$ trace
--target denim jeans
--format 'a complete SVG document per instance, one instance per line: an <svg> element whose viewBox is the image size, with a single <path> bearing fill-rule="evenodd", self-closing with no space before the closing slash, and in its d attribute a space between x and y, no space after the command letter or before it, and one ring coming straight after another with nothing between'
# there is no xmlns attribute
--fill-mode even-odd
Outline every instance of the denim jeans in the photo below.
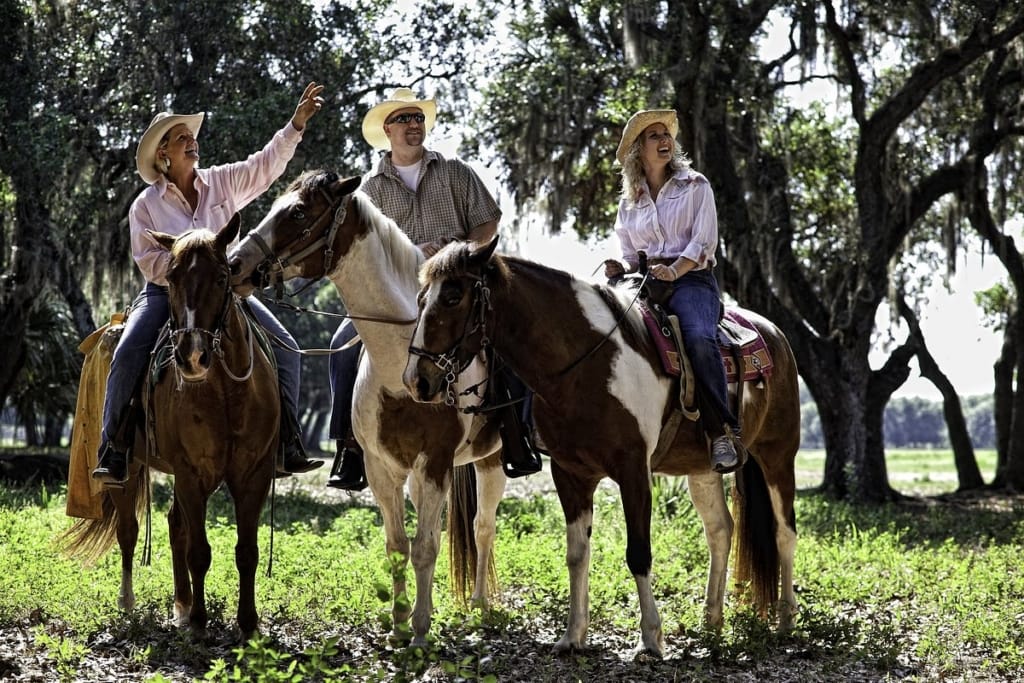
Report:
<svg viewBox="0 0 1024 683"><path fill-rule="evenodd" d="M170 316L166 288L148 282L133 303L119 342L113 353L104 402L101 449L112 439L125 418L131 397L140 384L148 365L151 352L161 329ZM273 350L278 367L278 379L281 390L282 413L290 413L297 421L298 393L301 374L300 355L274 345ZM259 323L272 334L295 348L297 343L288 331L258 299L251 297L246 300ZM130 444L116 444L119 449Z"/></svg>
<svg viewBox="0 0 1024 683"><path fill-rule="evenodd" d="M717 326L721 310L720 293L716 278L710 269L691 271L676 281L667 307L678 318L683 340L683 345L692 365L697 382L711 408L717 412L723 422L734 428L738 427L738 422L729 405L726 376L717 340Z"/></svg>
<svg viewBox="0 0 1024 683"><path fill-rule="evenodd" d="M358 371L359 359L363 343L358 342L348 348L331 354L329 358L329 373L332 396L332 411L329 426L329 438L333 440L347 438L352 428L351 413L353 401L354 387ZM350 320L346 319L339 326L332 338L330 348L334 350L339 349L357 336L357 330Z"/></svg>

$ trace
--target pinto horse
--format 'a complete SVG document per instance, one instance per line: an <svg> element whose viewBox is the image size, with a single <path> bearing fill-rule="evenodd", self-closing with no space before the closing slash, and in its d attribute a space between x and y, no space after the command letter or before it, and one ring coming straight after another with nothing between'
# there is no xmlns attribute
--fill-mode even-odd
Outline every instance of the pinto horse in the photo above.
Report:
<svg viewBox="0 0 1024 683"><path fill-rule="evenodd" d="M275 472L280 404L274 359L262 347L231 289L226 249L238 234L238 214L217 235L208 230L192 230L178 237L154 231L150 234L172 254L167 273L171 352L158 379L148 374L143 391L147 428L137 430L128 479L123 488L105 487L102 518L78 520L64 535L68 554L94 559L112 547L114 531L121 551L121 584L118 606L129 612L135 604L131 570L139 531L138 515L144 505L149 484L146 466L173 475L173 497L168 519L174 581L174 621L179 627L189 626L197 638L205 637L208 619L204 581L212 559L205 528L206 507L211 494L224 482L235 506L238 539L234 555L239 575L237 623L244 641L257 633L258 619L255 602L255 578L259 557L257 524Z"/></svg>
<svg viewBox="0 0 1024 683"><path fill-rule="evenodd" d="M678 397L677 381L664 375L639 311L609 287L580 282L567 273L525 260L494 255L496 240L476 249L464 244L450 245L429 260L421 273L420 312L404 380L411 394L422 401L436 401L447 392L446 382L488 344L535 393L533 407L536 427L550 454L552 474L567 524L567 561L570 577L568 627L554 648L559 653L584 647L589 621L588 579L594 490L602 478L609 477L619 485L627 528L626 562L636 582L640 608L640 648L659 657L664 653L661 621L651 588L651 472L688 476L690 494L703 522L711 556L705 606L705 624L718 630L722 626L726 571L734 522L726 504L721 476L710 469L707 439L694 422L684 422L663 449L659 445ZM789 629L796 606L792 577L796 537L793 505L795 489L794 462L800 431L797 373L792 351L779 329L762 317L744 311L764 338L776 365L770 377L744 387L741 415L744 441L751 455L737 475L740 496L733 497L738 539L735 572L738 580L750 580L755 606L765 616L778 600L779 629Z"/></svg>
<svg viewBox="0 0 1024 683"><path fill-rule="evenodd" d="M416 311L417 273L425 257L406 235L358 189L360 178L341 179L331 172L308 171L296 179L274 203L266 217L238 245L230 257L235 291L251 290L296 277L316 279L326 276L334 283L364 345L353 401L353 429L365 452L366 478L384 519L387 555L400 554L402 570L410 555L410 542L405 529L405 483L419 517L411 549L416 585L415 604L412 611L413 645L425 645L433 611L432 586L440 539L442 510L449 490L449 546L454 584L458 590L473 584L472 603L486 607L488 587L493 584L492 554L497 506L504 492L506 478L500 467L500 439L495 421L467 415L451 406L428 405L412 400L402 381ZM393 572L393 624L396 638L411 615L406 602L398 599L406 590L403 570ZM467 489L452 487L454 467L473 463L478 477L476 500L465 500ZM476 505L474 549L466 531L469 505ZM466 376L470 382L484 375L474 362ZM470 579L465 564L474 561L475 571ZM455 477L457 484L470 478Z"/></svg>

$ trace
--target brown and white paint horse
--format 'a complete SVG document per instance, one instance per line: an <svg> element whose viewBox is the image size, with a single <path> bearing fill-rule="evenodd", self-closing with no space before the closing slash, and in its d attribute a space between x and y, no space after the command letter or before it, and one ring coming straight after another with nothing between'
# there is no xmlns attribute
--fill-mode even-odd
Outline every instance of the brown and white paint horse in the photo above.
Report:
<svg viewBox="0 0 1024 683"><path fill-rule="evenodd" d="M651 584L651 472L688 476L690 495L702 519L711 556L705 604L706 626L722 628L726 573L734 522L726 504L722 476L710 470L707 440L694 423L684 421L669 448L658 449L660 435L678 397L677 383L664 375L639 313L624 296L603 285L585 283L564 272L522 259L494 255L496 240L485 246L450 245L427 262L421 273L420 312L405 375L408 391L422 401L436 401L446 393L446 380L488 344L533 391L536 428L550 452L552 474L567 524L567 562L570 574L569 625L554 649L560 653L584 647L589 623L588 579L594 491L602 478L609 477L619 485L627 527L626 562L636 582L640 608L640 648L660 657L663 653L662 627ZM800 432L797 374L793 353L780 331L765 318L744 311L763 336L776 363L772 374L759 385L751 382L744 388L741 415L744 441L752 456L737 474L740 496L734 497L738 541L734 572L737 581L750 581L755 606L766 616L778 600L779 628L789 629L796 606L792 575L796 538L793 504L795 491L794 464Z"/></svg>
<svg viewBox="0 0 1024 683"><path fill-rule="evenodd" d="M334 283L365 346L353 399L353 428L364 450L368 484L379 505L384 520L388 558L397 552L407 561L411 546L405 528L405 485L408 480L410 496L419 516L411 550L416 582L415 604L412 611L413 645L425 645L432 614L432 585L440 537L442 509L452 484L454 466L474 463L477 476L476 516L473 522L476 559L471 601L485 607L493 570L490 560L494 543L496 511L507 481L499 465L500 441L496 425L480 417L472 417L451 406L422 404L411 399L402 381L416 311L417 275L424 256L394 222L381 213L365 194L357 191L360 178L339 179L334 173L313 170L298 177L274 203L266 217L240 243L231 256L234 288L241 293L268 285L268 279L317 278L326 276ZM472 548L459 545L461 525L454 522L473 503L452 495L449 506L449 528L453 583L462 589L464 553L472 557ZM395 634L410 615L397 599L393 606ZM405 593L404 572L395 572L394 598ZM468 383L483 378L483 371L475 366L466 376Z"/></svg>
<svg viewBox="0 0 1024 683"><path fill-rule="evenodd" d="M172 255L167 274L172 346L170 365L155 384L147 377L143 403L152 438L141 427L137 430L128 479L123 488L107 487L102 494L102 518L78 520L63 536L68 554L94 559L111 547L115 530L121 553L121 584L118 606L129 612L135 605L132 568L139 528L138 517L147 499L147 466L174 476L172 504L168 515L174 582L174 615L176 626L189 626L198 639L205 636L208 619L204 581L212 559L205 528L208 498L224 483L235 506L238 539L234 556L239 575L237 622L244 642L256 633L255 577L259 560L258 523L275 472L280 406L275 362L256 341L238 301L230 289L226 249L239 232L238 214L217 234L207 230L193 230L176 237L162 233L151 233Z"/></svg>

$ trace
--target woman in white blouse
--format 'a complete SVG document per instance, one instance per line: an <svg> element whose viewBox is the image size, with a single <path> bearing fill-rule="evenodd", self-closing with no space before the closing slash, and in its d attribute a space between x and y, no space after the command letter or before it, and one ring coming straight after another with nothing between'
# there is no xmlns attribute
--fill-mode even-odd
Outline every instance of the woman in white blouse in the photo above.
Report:
<svg viewBox="0 0 1024 683"><path fill-rule="evenodd" d="M721 311L720 293L713 270L718 239L717 216L713 192L707 178L693 170L675 140L679 128L675 110L644 110L633 115L625 127L616 155L622 167L623 187L615 226L625 264L616 260L605 261L605 275L610 278L638 270L640 251L647 253L650 277L673 283L673 292L667 306L679 320L683 341L703 397L703 408L715 410L720 420L713 419L703 422L711 440L711 464L716 471L726 473L739 466L736 451L725 425L738 433L738 423L729 406L724 368L717 342L717 325Z"/></svg>

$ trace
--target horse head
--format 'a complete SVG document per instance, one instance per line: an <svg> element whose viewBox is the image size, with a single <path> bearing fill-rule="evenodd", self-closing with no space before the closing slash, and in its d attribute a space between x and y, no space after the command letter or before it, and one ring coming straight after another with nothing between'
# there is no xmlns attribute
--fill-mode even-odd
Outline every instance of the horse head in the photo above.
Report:
<svg viewBox="0 0 1024 683"><path fill-rule="evenodd" d="M358 177L341 178L332 172L316 170L303 173L277 198L265 218L234 248L229 258L232 286L239 295L248 296L253 290L275 285L296 276L315 280L328 274L344 251L337 243L346 237L344 226L357 224L353 221L346 221L349 199L362 180ZM347 235L349 244L353 235Z"/></svg>
<svg viewBox="0 0 1024 683"><path fill-rule="evenodd" d="M192 230L179 236L153 231L147 232L171 253L167 274L173 358L183 380L191 382L202 382L207 376L213 355L217 352L228 312L233 300L226 250L238 233L241 218L236 214L218 234L206 229Z"/></svg>
<svg viewBox="0 0 1024 683"><path fill-rule="evenodd" d="M496 235L488 244L480 246L464 242L451 243L425 263L421 271L422 288L417 297L419 313L409 350L410 354L403 378L406 387L412 397L421 402L455 401L450 389L458 376L489 343L487 332L488 320L491 316L489 279L501 265L500 260L492 260L498 240Z"/></svg>

